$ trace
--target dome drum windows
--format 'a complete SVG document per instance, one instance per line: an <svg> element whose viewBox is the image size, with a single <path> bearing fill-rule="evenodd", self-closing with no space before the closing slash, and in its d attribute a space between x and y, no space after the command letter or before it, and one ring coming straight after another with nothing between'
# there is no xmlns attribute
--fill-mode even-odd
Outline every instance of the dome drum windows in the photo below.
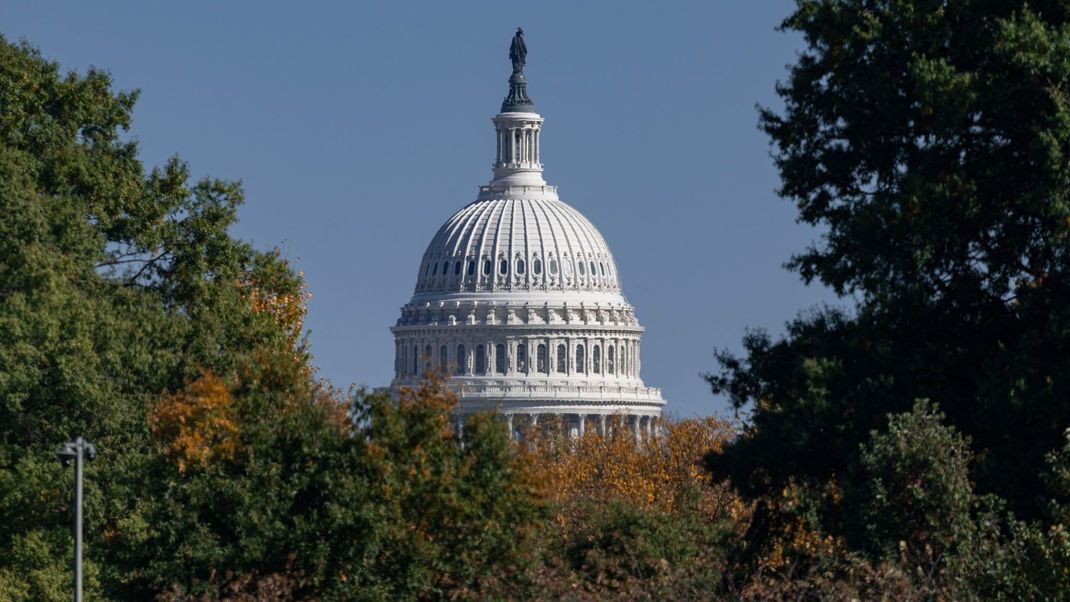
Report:
<svg viewBox="0 0 1070 602"><path fill-rule="evenodd" d="M564 344L560 344L557 346L556 361L556 372L560 374L567 374L567 349Z"/></svg>
<svg viewBox="0 0 1070 602"><path fill-rule="evenodd" d="M608 374L614 374L614 363L615 347L611 345L607 347L606 368Z"/></svg>
<svg viewBox="0 0 1070 602"><path fill-rule="evenodd" d="M519 343L516 349L516 368L518 372L525 373L527 372L527 347L526 343Z"/></svg>
<svg viewBox="0 0 1070 602"><path fill-rule="evenodd" d="M497 374L502 375L506 374L506 361L505 344L497 344L495 347L495 370Z"/></svg>
<svg viewBox="0 0 1070 602"><path fill-rule="evenodd" d="M592 352L592 371L597 374L601 372L601 354L599 345L594 345Z"/></svg>
<svg viewBox="0 0 1070 602"><path fill-rule="evenodd" d="M575 368L577 373L586 373L586 352L585 347L582 343L576 346L575 356L576 354Z"/></svg>
<svg viewBox="0 0 1070 602"><path fill-rule="evenodd" d="M503 258L499 263L499 275L507 275L509 270L509 264L508 260Z"/></svg>
<svg viewBox="0 0 1070 602"><path fill-rule="evenodd" d="M486 358L486 351L484 345L479 345L476 347L475 364L475 374L484 375L487 373Z"/></svg>
<svg viewBox="0 0 1070 602"><path fill-rule="evenodd" d="M532 270L534 275L540 275L542 271L542 264L541 260L537 258L533 260L532 266Z"/></svg>
<svg viewBox="0 0 1070 602"><path fill-rule="evenodd" d="M548 374L549 372L548 349L546 344L539 344L537 348L537 372L544 374Z"/></svg>
<svg viewBox="0 0 1070 602"><path fill-rule="evenodd" d="M457 346L456 365L455 374L462 375L467 373L467 364L468 360L464 343Z"/></svg>
<svg viewBox="0 0 1070 602"><path fill-rule="evenodd" d="M516 273L519 275L523 275L525 272L525 261L522 259L518 259L516 263Z"/></svg>
<svg viewBox="0 0 1070 602"><path fill-rule="evenodd" d="M439 352L439 374L444 376L444 375L448 374L448 347L445 345L441 345Z"/></svg>

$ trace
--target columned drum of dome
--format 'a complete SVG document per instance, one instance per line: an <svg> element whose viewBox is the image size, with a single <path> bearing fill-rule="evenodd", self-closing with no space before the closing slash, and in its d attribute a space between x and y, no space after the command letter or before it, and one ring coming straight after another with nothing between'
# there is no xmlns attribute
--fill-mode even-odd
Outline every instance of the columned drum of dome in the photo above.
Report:
<svg viewBox="0 0 1070 602"><path fill-rule="evenodd" d="M562 415L573 433L580 434L587 428L605 429L607 415L624 414L637 434L651 430L665 403L658 389L645 386L640 377L640 340L643 329L622 292L619 269L602 234L578 211L558 198L557 190L543 180L540 141L543 120L528 97L523 71L526 47L519 29L509 52L514 68L500 113L492 119L496 135L492 182L480 187L477 199L451 216L432 238L419 265L414 294L392 330L397 345L393 387L418 384L429 369L448 376L447 385L459 394L459 414L500 410L515 427L517 416L533 422L542 414Z"/></svg>

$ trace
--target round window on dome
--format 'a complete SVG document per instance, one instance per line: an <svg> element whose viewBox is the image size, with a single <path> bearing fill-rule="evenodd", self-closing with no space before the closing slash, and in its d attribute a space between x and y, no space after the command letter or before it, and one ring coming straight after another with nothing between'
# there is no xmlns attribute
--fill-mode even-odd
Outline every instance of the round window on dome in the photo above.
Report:
<svg viewBox="0 0 1070 602"><path fill-rule="evenodd" d="M563 260L563 272L566 277L571 277L573 272L573 266L572 262L568 260Z"/></svg>
<svg viewBox="0 0 1070 602"><path fill-rule="evenodd" d="M525 263L523 259L521 259L517 261L516 270L517 274L524 274L525 270Z"/></svg>
<svg viewBox="0 0 1070 602"><path fill-rule="evenodd" d="M592 276L593 276L597 275L596 266L595 264L593 261L589 262L590 272Z"/></svg>
<svg viewBox="0 0 1070 602"><path fill-rule="evenodd" d="M585 266L582 260L577 264L578 268L579 275L585 275Z"/></svg>
<svg viewBox="0 0 1070 602"><path fill-rule="evenodd" d="M551 259L549 263L549 273L552 275L556 275L558 270L557 260Z"/></svg>
<svg viewBox="0 0 1070 602"><path fill-rule="evenodd" d="M475 272L475 264L474 260L469 260L468 262L466 274L470 276L474 274Z"/></svg>
<svg viewBox="0 0 1070 602"><path fill-rule="evenodd" d="M491 266L491 262L488 258L488 260L484 260L483 269L483 274L486 275L490 275L492 267Z"/></svg>
<svg viewBox="0 0 1070 602"><path fill-rule="evenodd" d="M462 261L457 261L454 267L454 275L459 275L461 270L462 265Z"/></svg>
<svg viewBox="0 0 1070 602"><path fill-rule="evenodd" d="M442 272L443 276L447 275L450 263L449 261L445 261L443 264Z"/></svg>
<svg viewBox="0 0 1070 602"><path fill-rule="evenodd" d="M542 269L542 265L541 260L535 259L533 263L533 274L537 275L541 274Z"/></svg>
<svg viewBox="0 0 1070 602"><path fill-rule="evenodd" d="M433 265L432 273L432 277L433 276L437 275L438 271L438 265L436 261Z"/></svg>
<svg viewBox="0 0 1070 602"><path fill-rule="evenodd" d="M599 264L600 272L602 276L605 276L606 274L605 264L601 262Z"/></svg>
<svg viewBox="0 0 1070 602"><path fill-rule="evenodd" d="M509 262L504 259L500 261L499 268L499 273L503 275L508 274Z"/></svg>

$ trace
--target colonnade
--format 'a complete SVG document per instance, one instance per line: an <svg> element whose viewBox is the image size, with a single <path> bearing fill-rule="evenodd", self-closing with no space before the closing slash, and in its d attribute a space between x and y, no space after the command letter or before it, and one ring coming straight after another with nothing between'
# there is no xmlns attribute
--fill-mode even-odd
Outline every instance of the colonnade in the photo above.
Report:
<svg viewBox="0 0 1070 602"><path fill-rule="evenodd" d="M540 166L540 144L539 127L535 122L509 127L499 126L497 130L497 140L496 165L500 167L531 167L536 168Z"/></svg>
<svg viewBox="0 0 1070 602"><path fill-rule="evenodd" d="M423 338L408 338L396 340L395 372L398 378L423 376L430 369L445 375L522 377L559 375L564 376L582 375L627 378L638 378L640 367L639 340L635 338L582 336L578 337L530 337L501 339L472 337L443 339Z"/></svg>
<svg viewBox="0 0 1070 602"><path fill-rule="evenodd" d="M614 428L625 428L633 434L637 442L655 439L657 432L655 416L596 413L503 413L502 416L512 439L522 439L526 429L539 429L540 416L542 416L544 428L547 419L559 421L564 435L570 438L579 438L584 436L589 428L602 437L612 434ZM464 416L457 416L454 420L454 428L459 432L463 430Z"/></svg>

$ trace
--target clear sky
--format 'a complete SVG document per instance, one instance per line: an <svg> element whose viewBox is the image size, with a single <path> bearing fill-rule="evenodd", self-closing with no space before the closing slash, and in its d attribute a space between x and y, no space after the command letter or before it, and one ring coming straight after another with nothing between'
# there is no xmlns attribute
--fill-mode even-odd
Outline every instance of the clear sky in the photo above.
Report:
<svg viewBox="0 0 1070 602"><path fill-rule="evenodd" d="M677 416L726 412L726 402L711 395L701 373L714 369L714 348L738 349L746 327L764 327L777 334L797 312L834 296L780 267L817 234L796 222L792 202L776 197L777 179L767 138L757 128L756 104L779 106L773 87L800 48L800 37L774 30L792 8L790 0L667 2L565 2L167 2L4 2L0 9L0 31L10 40L25 38L67 69L107 68L120 89L141 88L132 130L150 167L176 154L189 162L194 174L244 181L247 198L234 233L264 248L277 246L305 272L312 295L308 320L316 366L335 384L385 385L391 378L394 345L388 329L413 291L418 263L435 230L488 181L495 148L491 119L507 90L509 42L517 25L526 30L528 92L545 120L542 138L546 180L600 229L615 254L626 294L644 325L642 377L661 390Z"/></svg>

